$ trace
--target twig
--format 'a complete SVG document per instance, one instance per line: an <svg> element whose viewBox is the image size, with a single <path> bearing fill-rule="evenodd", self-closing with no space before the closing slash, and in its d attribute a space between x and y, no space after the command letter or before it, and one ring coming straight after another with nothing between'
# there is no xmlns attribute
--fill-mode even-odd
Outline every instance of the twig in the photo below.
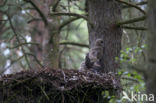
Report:
<svg viewBox="0 0 156 103"><path fill-rule="evenodd" d="M74 16L80 18L82 18L87 21L89 25L93 28L94 28L93 23L89 20L87 16L75 13L64 13L56 12L54 13L50 13L50 16Z"/></svg>
<svg viewBox="0 0 156 103"><path fill-rule="evenodd" d="M66 81L67 83L66 79L66 76L64 72L65 71L61 71L63 75L65 83Z"/></svg>
<svg viewBox="0 0 156 103"><path fill-rule="evenodd" d="M144 5L148 3L147 1L143 1L136 4L137 5Z"/></svg>
<svg viewBox="0 0 156 103"><path fill-rule="evenodd" d="M1 34L5 33L6 32L10 29L10 27L6 27L2 24L4 26L0 26L1 30L1 32L0 30Z"/></svg>
<svg viewBox="0 0 156 103"><path fill-rule="evenodd" d="M43 19L38 18L34 18L30 20L26 23L30 23L34 21L41 21Z"/></svg>
<svg viewBox="0 0 156 103"><path fill-rule="evenodd" d="M40 88L43 93L49 102L50 99L45 91L42 87L42 86L39 85Z"/></svg>
<svg viewBox="0 0 156 103"><path fill-rule="evenodd" d="M9 22L12 30L15 36L18 43L21 44L20 40L17 33L16 32L16 31L12 23L11 19L9 15L7 15L8 17ZM25 51L22 45L21 48L24 55L26 61L30 69L31 69L31 67L28 60L27 55L25 55Z"/></svg>
<svg viewBox="0 0 156 103"><path fill-rule="evenodd" d="M63 92L62 90L61 95L62 99L61 103L64 103L65 99Z"/></svg>
<svg viewBox="0 0 156 103"><path fill-rule="evenodd" d="M4 0L3 4L0 5L0 7L6 6L5 5L7 2L7 0Z"/></svg>
<svg viewBox="0 0 156 103"><path fill-rule="evenodd" d="M15 60L12 61L10 65L3 69L6 70L9 68L15 63L20 60L24 57L24 55L20 57Z"/></svg>
<svg viewBox="0 0 156 103"><path fill-rule="evenodd" d="M59 4L61 0L57 0L57 1L53 7L53 12L55 12L57 7L58 7L58 3Z"/></svg>
<svg viewBox="0 0 156 103"><path fill-rule="evenodd" d="M134 4L138 6L142 5L146 5L147 3L147 1L144 1ZM132 6L127 5L125 6L122 7L124 8L128 8Z"/></svg>
<svg viewBox="0 0 156 103"><path fill-rule="evenodd" d="M26 2L30 3L36 10L37 11L44 22L46 27L47 25L48 27L48 22L46 17L36 4L31 0L23 0Z"/></svg>
<svg viewBox="0 0 156 103"><path fill-rule="evenodd" d="M24 45L30 45L28 44L35 45L40 45L38 43L28 42L24 43L20 43L20 44L13 47L8 47L6 48L12 49L20 47Z"/></svg>
<svg viewBox="0 0 156 103"><path fill-rule="evenodd" d="M0 22L5 21L9 21L6 19L2 20L0 20Z"/></svg>
<svg viewBox="0 0 156 103"><path fill-rule="evenodd" d="M138 83L140 82L136 79L131 77L121 77L121 79L132 81L133 81L137 83Z"/></svg>
<svg viewBox="0 0 156 103"><path fill-rule="evenodd" d="M26 53L26 55L30 55L30 56L34 57L34 58L39 65L40 65L43 69L44 67L41 63L37 58L36 56L30 53Z"/></svg>
<svg viewBox="0 0 156 103"><path fill-rule="evenodd" d="M135 8L142 12L144 14L146 14L146 12L139 7L134 4L129 3L122 0L115 0L119 2L127 5Z"/></svg>

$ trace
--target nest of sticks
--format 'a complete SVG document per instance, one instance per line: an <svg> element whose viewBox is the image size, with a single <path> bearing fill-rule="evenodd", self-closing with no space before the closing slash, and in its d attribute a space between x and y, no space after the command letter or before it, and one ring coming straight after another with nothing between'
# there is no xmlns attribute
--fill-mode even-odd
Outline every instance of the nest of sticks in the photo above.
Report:
<svg viewBox="0 0 156 103"><path fill-rule="evenodd" d="M113 74L98 74L88 71L83 71L63 69L44 69L46 70L30 71L24 71L14 74L6 75L2 75L0 78L0 103L100 103L103 101L107 101L105 97L103 92L107 90L110 91L116 91L120 89L120 82L118 77Z"/></svg>

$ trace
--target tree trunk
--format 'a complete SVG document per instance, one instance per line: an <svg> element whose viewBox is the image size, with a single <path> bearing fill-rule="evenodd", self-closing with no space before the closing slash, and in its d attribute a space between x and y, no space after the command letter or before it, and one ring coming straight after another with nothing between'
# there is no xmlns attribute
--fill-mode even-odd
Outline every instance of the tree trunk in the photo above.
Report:
<svg viewBox="0 0 156 103"><path fill-rule="evenodd" d="M88 24L89 30L89 41L90 47L91 49L94 45L96 39L98 38L102 38L104 41L104 47L103 58L102 62L104 67L104 71L107 72L116 72L119 67L119 62L116 62L115 57L119 57L121 48L121 39L122 33L120 28L115 27L115 23L121 19L121 15L120 4L113 0L88 0L88 4L89 20L92 25Z"/></svg>
<svg viewBox="0 0 156 103"><path fill-rule="evenodd" d="M55 69L59 68L59 44L60 34L59 33L61 32L58 31L59 23L59 17L56 17L55 19L55 17L51 20L54 20L50 23L49 24L49 34L51 38L50 38L48 43L50 44L48 46L47 44L46 51L47 52L49 52L48 59L50 62L49 66Z"/></svg>
<svg viewBox="0 0 156 103"><path fill-rule="evenodd" d="M149 0L148 20L149 24L149 28L150 32L147 36L148 36L147 39L148 37L147 44L148 44L147 49L147 66L146 70L147 72L146 71L147 75L146 82L147 88L147 92L150 93L154 94L156 97L156 76L155 78L156 74L156 18L155 20L156 16L156 0ZM156 103L156 101L154 102L151 103Z"/></svg>

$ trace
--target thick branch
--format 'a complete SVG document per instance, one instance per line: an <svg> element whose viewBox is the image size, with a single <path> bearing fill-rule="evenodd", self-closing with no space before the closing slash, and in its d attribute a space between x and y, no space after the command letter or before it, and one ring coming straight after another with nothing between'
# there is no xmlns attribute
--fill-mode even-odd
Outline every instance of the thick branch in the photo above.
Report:
<svg viewBox="0 0 156 103"><path fill-rule="evenodd" d="M121 25L133 23L145 20L146 18L146 16L142 16L142 17L135 18L128 20L118 22L115 26L121 26Z"/></svg>
<svg viewBox="0 0 156 103"><path fill-rule="evenodd" d="M59 31L67 25L73 22L74 21L79 19L81 17L74 17L62 23L59 28Z"/></svg>
<svg viewBox="0 0 156 103"><path fill-rule="evenodd" d="M143 27L134 27L124 26L120 26L120 28L127 29L140 30L147 30L147 28Z"/></svg>
<svg viewBox="0 0 156 103"><path fill-rule="evenodd" d="M57 12L49 14L52 16L75 16L81 18L82 18L88 21L88 18L85 16L80 14L74 13L60 13Z"/></svg>
<svg viewBox="0 0 156 103"><path fill-rule="evenodd" d="M85 44L78 43L65 41L63 42L58 43L61 45L70 45L82 47L89 48L89 46Z"/></svg>

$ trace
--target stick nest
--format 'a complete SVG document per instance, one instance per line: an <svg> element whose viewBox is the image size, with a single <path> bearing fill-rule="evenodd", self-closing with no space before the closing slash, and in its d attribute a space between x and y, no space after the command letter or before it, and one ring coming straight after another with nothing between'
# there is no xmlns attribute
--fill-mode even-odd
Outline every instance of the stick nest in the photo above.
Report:
<svg viewBox="0 0 156 103"><path fill-rule="evenodd" d="M0 103L100 103L100 102L105 100L103 92L106 90L111 91L115 91L120 89L119 81L118 77L111 73L112 74L99 74L101 75L88 71L83 71L81 72L76 70L58 69L45 69L47 70L29 71L24 71L14 74L8 75L4 75L0 77Z"/></svg>

